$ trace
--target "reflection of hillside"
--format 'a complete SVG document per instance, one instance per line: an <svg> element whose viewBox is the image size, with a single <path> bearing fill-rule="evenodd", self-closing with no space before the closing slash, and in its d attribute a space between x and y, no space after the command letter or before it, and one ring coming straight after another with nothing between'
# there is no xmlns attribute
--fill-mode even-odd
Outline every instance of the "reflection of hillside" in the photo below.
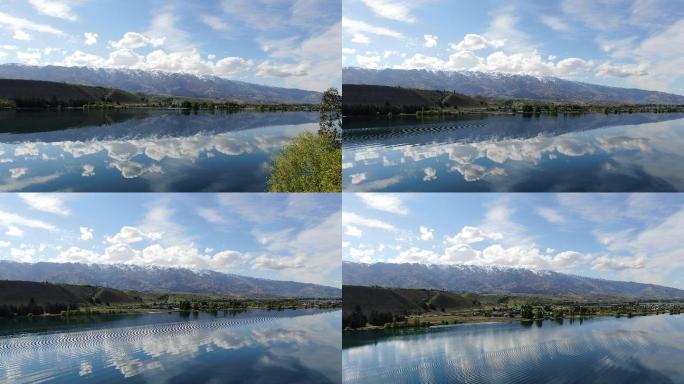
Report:
<svg viewBox="0 0 684 384"><path fill-rule="evenodd" d="M633 114L605 115L597 114L542 116L501 115L491 116L478 115L458 116L442 119L426 119L421 121L412 116L389 120L385 118L369 119L359 119L351 118L344 121L343 141L345 148L370 145L383 145L416 144L460 142L474 142L510 139L525 139L541 136L555 136L567 133L585 131L606 127L667 121L684 118L684 113L660 114L637 113Z"/></svg>
<svg viewBox="0 0 684 384"><path fill-rule="evenodd" d="M207 134L283 125L295 125L318 122L318 114L310 112L253 112L221 113L211 114L204 112L197 114L184 114L178 111L138 110L123 110L121 111L95 111L85 112L79 111L57 112L38 111L26 112L0 112L0 141L9 143L42 141L46 142L127 139L145 137L178 137L194 135L200 132Z"/></svg>

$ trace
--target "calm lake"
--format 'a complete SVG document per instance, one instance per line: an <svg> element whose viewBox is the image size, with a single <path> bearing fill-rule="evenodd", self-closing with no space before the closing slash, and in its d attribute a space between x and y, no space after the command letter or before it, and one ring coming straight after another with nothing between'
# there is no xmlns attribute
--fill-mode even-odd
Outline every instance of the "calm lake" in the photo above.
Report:
<svg viewBox="0 0 684 384"><path fill-rule="evenodd" d="M684 113L662 114L636 113L615 115L589 114L573 116L524 116L518 115L468 116L419 120L415 117L387 118L345 118L343 136L343 181L345 191L474 191L684 191L684 172L680 171L684 158Z"/></svg>
<svg viewBox="0 0 684 384"><path fill-rule="evenodd" d="M340 345L341 341L341 311L307 310L287 310L283 311L249 311L237 314L207 314L154 313L138 315L120 315L102 316L88 320L72 319L69 323L59 318L6 321L0 323L0 382L15 383L60 382L110 382L201 383L205 382L316 383L337 383L341 381Z"/></svg>
<svg viewBox="0 0 684 384"><path fill-rule="evenodd" d="M595 383L681 383L684 376L684 315L660 315L634 318L598 318L578 320L531 322L524 324L519 322L457 325L452 327L417 331L404 331L346 332L343 336L342 369L344 383Z"/></svg>
<svg viewBox="0 0 684 384"><path fill-rule="evenodd" d="M178 111L122 110L118 111L0 111L0 191L219 191L266 191L271 160L291 137L306 131L317 131L319 113L303 112L254 112L185 114Z"/></svg>

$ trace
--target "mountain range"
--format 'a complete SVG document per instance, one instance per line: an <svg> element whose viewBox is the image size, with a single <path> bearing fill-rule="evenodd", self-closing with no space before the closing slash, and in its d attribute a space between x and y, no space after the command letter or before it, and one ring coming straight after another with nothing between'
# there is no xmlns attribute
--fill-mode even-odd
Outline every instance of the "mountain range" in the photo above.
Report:
<svg viewBox="0 0 684 384"><path fill-rule="evenodd" d="M181 268L152 267L128 265L114 265L71 263L51 263L47 262L25 263L1 260L0 265L0 280L15 280L45 282L65 284L92 285L118 289L148 292L165 292L219 294L247 297L277 296L282 297L341 297L341 289L314 284L254 278L211 271L197 271Z"/></svg>
<svg viewBox="0 0 684 384"><path fill-rule="evenodd" d="M577 103L661 104L676 105L684 104L684 96L661 92L627 88L612 87L562 79L555 77L543 77L527 75L470 71L442 71L383 69L369 69L349 67L343 69L343 84L357 84L395 86L410 88L453 91L466 95L499 98L527 99Z"/></svg>
<svg viewBox="0 0 684 384"><path fill-rule="evenodd" d="M184 97L216 99L239 102L256 103L278 103L319 104L322 96L319 92L288 88L273 87L226 79L214 76L198 76L190 74L126 69L54 66L34 66L18 64L1 64L0 69L0 79L16 79L49 81L120 89L134 93L143 93L147 95Z"/></svg>
<svg viewBox="0 0 684 384"><path fill-rule="evenodd" d="M376 285L390 287L407 288L439 289L455 292L535 294L546 295L565 295L634 298L684 298L684 290L657 285L622 281L615 281L585 277L549 271L538 271L521 268L499 267L488 267L468 265L441 265L377 263L371 264L343 262L343 281L345 285L371 286Z"/></svg>

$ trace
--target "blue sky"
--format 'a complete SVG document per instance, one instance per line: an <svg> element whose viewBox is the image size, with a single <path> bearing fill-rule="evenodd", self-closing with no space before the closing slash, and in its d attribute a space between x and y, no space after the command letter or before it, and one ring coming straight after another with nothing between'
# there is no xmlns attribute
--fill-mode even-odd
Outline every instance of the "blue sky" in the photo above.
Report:
<svg viewBox="0 0 684 384"><path fill-rule="evenodd" d="M548 270L601 278L661 284L684 289L684 251L681 244L684 227L684 197L680 194L551 194L469 194L465 193L443 194L348 194L343 196L343 260L370 263L378 262L493 265Z"/></svg>
<svg viewBox="0 0 684 384"><path fill-rule="evenodd" d="M340 252L341 196L334 194L88 194L6 194L0 194L0 259L28 262L46 261L148 265L191 268L197 270L207 269L250 276L340 286L341 274Z"/></svg>
<svg viewBox="0 0 684 384"><path fill-rule="evenodd" d="M189 1L143 0L135 1L95 0L3 0L0 4L0 61L39 65L55 64L59 65L150 69L217 76L263 84L321 90L340 84L340 35L341 4L339 0L224 0Z"/></svg>
<svg viewBox="0 0 684 384"><path fill-rule="evenodd" d="M371 68L387 68L445 70L474 70L547 75L600 84L648 89L684 94L684 48L680 42L684 41L684 3L677 0L562 0L557 2L520 0L507 1L497 0L469 1L432 0L345 0L343 10L343 65Z"/></svg>

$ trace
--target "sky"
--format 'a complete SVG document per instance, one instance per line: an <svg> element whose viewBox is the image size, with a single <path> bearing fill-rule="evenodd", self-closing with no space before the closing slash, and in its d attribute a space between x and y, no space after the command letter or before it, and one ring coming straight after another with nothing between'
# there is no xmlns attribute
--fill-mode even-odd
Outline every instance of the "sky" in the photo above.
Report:
<svg viewBox="0 0 684 384"><path fill-rule="evenodd" d="M343 8L342 45L343 49L343 67L493 71L541 76L551 76L606 85L637 88L684 94L684 28L684 3L679 0L563 0L559 1L525 0L493 0L471 1L437 0L345 0Z"/></svg>
<svg viewBox="0 0 684 384"><path fill-rule="evenodd" d="M0 194L0 259L22 262L75 262L101 264L125 264L188 268L196 270L209 270L255 277L341 286L340 238L341 224L341 196L333 194L140 194L116 193L112 194L40 193L36 194Z"/></svg>
<svg viewBox="0 0 684 384"><path fill-rule="evenodd" d="M658 284L684 289L684 249L681 244L684 231L684 196L680 194L636 194L548 193L538 194L454 193L410 194L348 193L343 196L342 233L342 260L367 263L385 262L453 265L457 264L488 265L546 270L597 278Z"/></svg>
<svg viewBox="0 0 684 384"><path fill-rule="evenodd" d="M341 0L222 0L188 1L166 0L4 0L0 4L0 63L128 68L158 70L216 76L268 85L291 87L320 91L332 86L339 87L341 75L340 52Z"/></svg>

